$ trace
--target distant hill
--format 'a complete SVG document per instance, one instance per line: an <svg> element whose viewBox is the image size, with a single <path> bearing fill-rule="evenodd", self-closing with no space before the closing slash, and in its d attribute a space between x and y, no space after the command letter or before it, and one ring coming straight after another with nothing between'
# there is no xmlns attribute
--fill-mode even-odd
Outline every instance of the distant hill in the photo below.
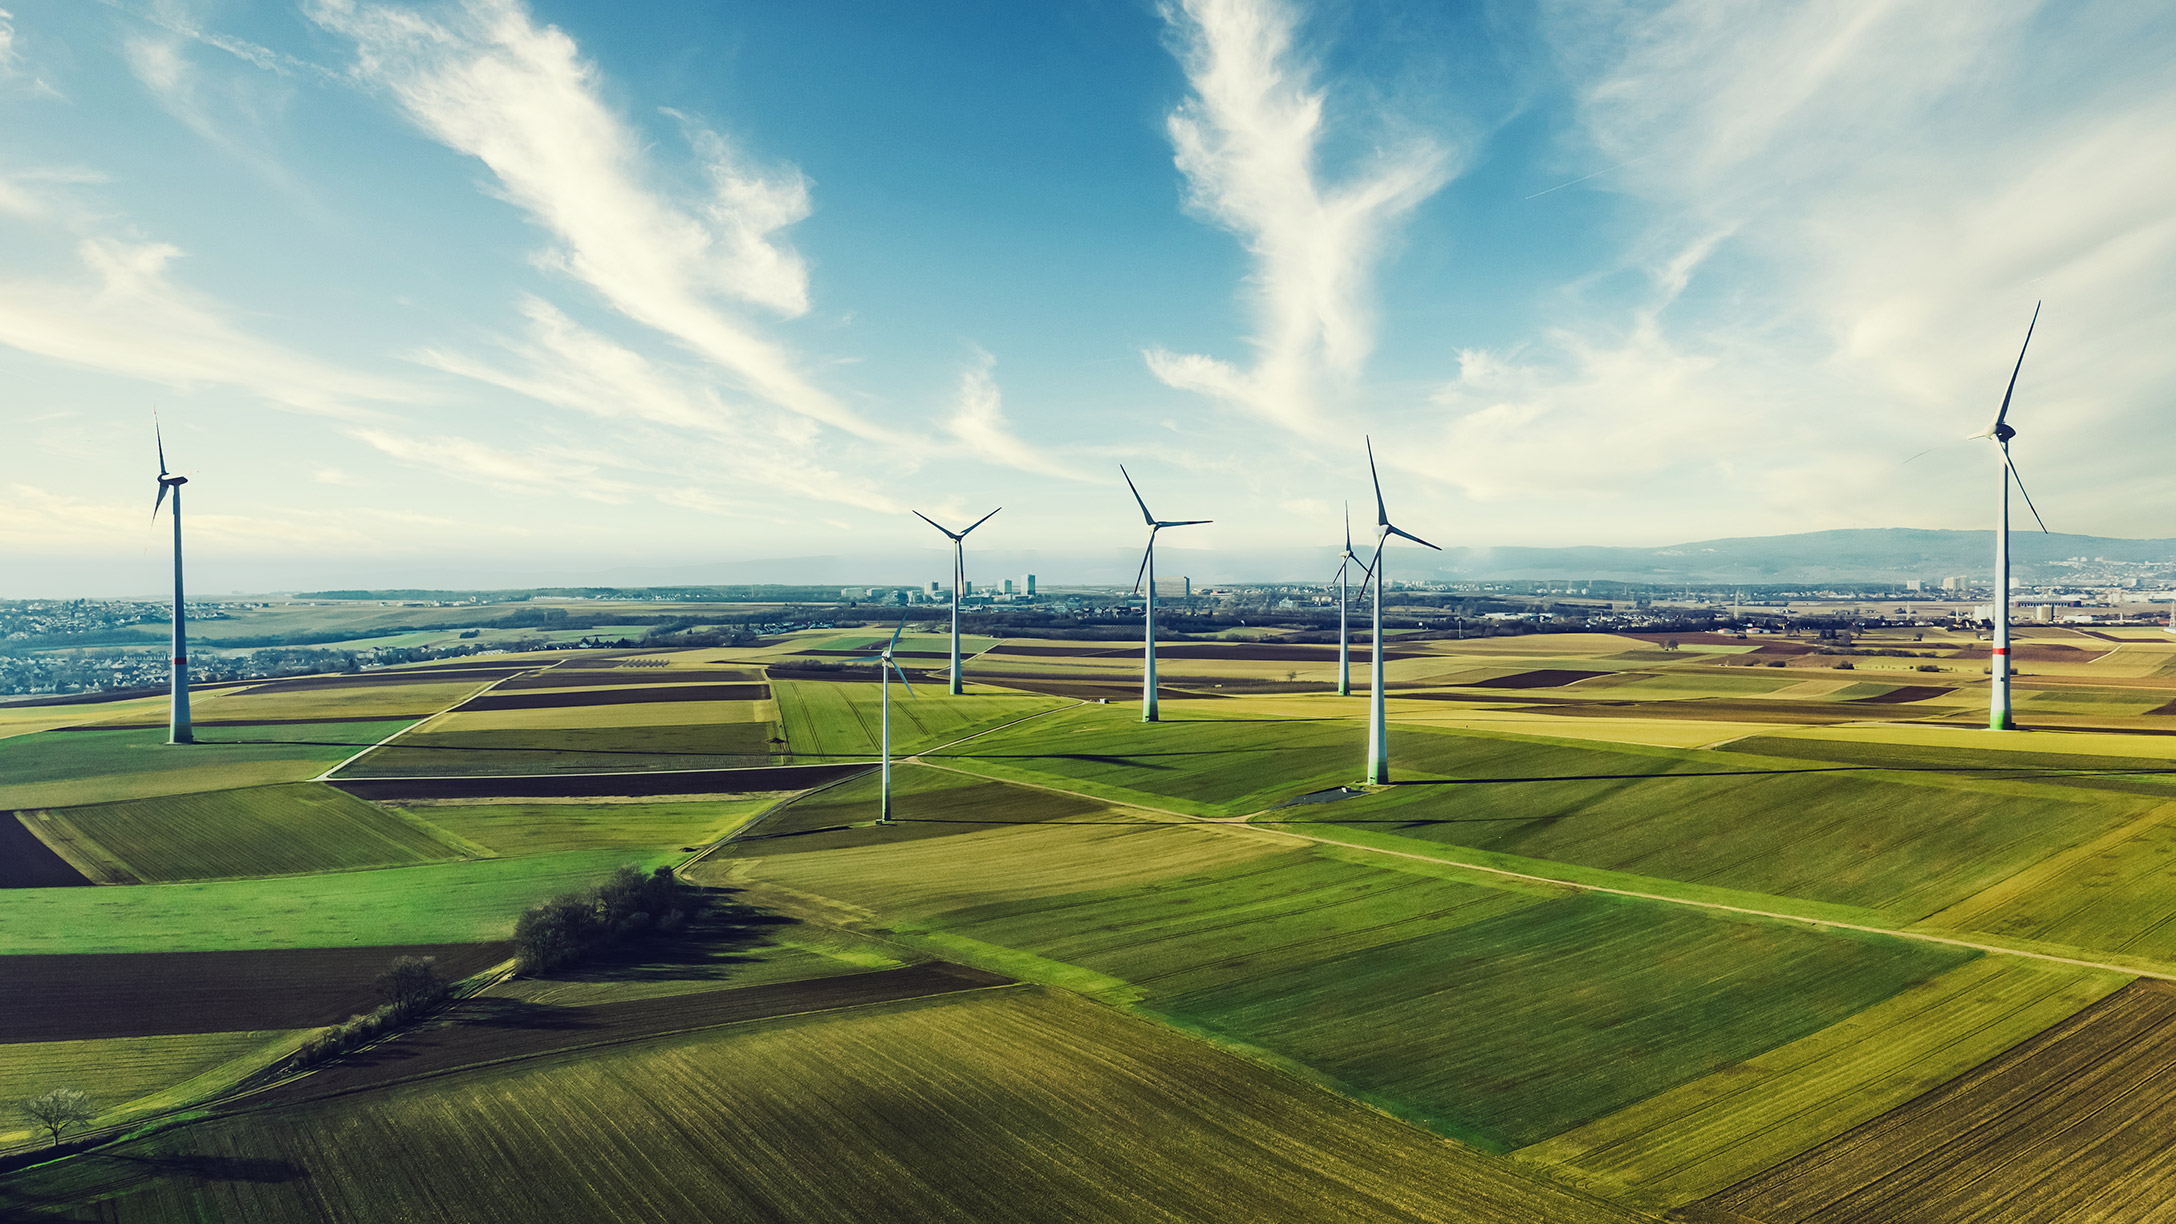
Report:
<svg viewBox="0 0 2176 1224"><path fill-rule="evenodd" d="M1959 575L1987 581L1993 572L1993 532L1888 528L1836 530L1777 536L1722 538L1654 548L1599 547L1451 549L1434 568L1443 579L1587 578L1634 582L1776 583L1822 581L1899 581ZM2036 532L2012 533L2013 564L2020 579L2048 581L2076 570L2051 564L2073 558L2176 566L2176 539L2126 539Z"/></svg>

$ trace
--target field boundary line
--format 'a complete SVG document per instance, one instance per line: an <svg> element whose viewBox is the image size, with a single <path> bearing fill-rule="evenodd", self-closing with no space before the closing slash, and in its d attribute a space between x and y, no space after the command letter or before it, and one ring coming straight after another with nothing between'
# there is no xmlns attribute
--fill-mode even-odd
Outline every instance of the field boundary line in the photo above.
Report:
<svg viewBox="0 0 2176 1224"><path fill-rule="evenodd" d="M992 774L986 774L923 760L918 756L907 760L922 766L985 781L991 781L1085 799L1108 808L1138 810L1176 817L1191 822L1210 824L1224 823L1224 818L1211 818L1127 801L1115 800L1079 791ZM1245 821L1249 817L1228 818Z"/></svg>
<svg viewBox="0 0 2176 1224"><path fill-rule="evenodd" d="M405 734L454 710L517 676L525 676L542 668L532 668L508 673L479 689L466 694L450 705L404 727L347 758L309 781L329 782L338 771Z"/></svg>
<svg viewBox="0 0 2176 1224"><path fill-rule="evenodd" d="M1076 699L1074 706L1061 706L1034 712L998 725L922 750L905 759L916 760L924 753L942 751L963 743L1013 727L1034 719L1077 708L1091 703Z"/></svg>
<svg viewBox="0 0 2176 1224"><path fill-rule="evenodd" d="M726 835L714 841L674 867L675 875L694 866L722 847L744 838L757 826L781 810L801 800L866 776L868 771L864 769L804 790L790 793L774 802Z"/></svg>

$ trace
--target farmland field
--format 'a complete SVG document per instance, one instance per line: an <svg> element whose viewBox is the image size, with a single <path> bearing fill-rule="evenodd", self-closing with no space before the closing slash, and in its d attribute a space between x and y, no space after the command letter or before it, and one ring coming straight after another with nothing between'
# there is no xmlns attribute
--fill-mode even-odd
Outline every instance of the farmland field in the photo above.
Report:
<svg viewBox="0 0 2176 1224"><path fill-rule="evenodd" d="M577 1059L511 1064L319 1103L244 1113L158 1133L106 1155L28 1171L0 1180L0 1199L23 1218L148 1220L211 1215L239 1224L313 1217L370 1222L422 1217L586 1221L601 1219L1124 1220L1632 1221L1632 1214L1522 1175L1244 1061L1060 994L1017 989L786 1019L615 1048Z"/></svg>
<svg viewBox="0 0 2176 1224"><path fill-rule="evenodd" d="M109 860L134 881L155 882L301 873L448 860L464 856L464 849L418 823L406 820L321 783L298 783L71 808L31 814L49 839L81 849L93 861Z"/></svg>
<svg viewBox="0 0 2176 1224"><path fill-rule="evenodd" d="M165 728L120 730L58 730L0 740L0 808L55 807L307 780L401 728L400 722L330 722L292 725L204 728L196 745L169 746Z"/></svg>
<svg viewBox="0 0 2176 1224"><path fill-rule="evenodd" d="M1108 813L1105 805L1094 801L911 764L895 766L892 782L894 826L872 826L879 810L880 778L873 771L791 803L752 830L732 847L735 854L754 856L801 853L968 833L997 826L1079 818Z"/></svg>
<svg viewBox="0 0 2176 1224"><path fill-rule="evenodd" d="M79 1040L0 1043L0 1100L18 1101L58 1087L74 1087L89 1094L100 1114L110 1115L144 1098L166 1095L177 1086L236 1062L251 1070L261 1057L286 1052L302 1039L295 1031L224 1032ZM0 1141L30 1139L19 1117L0 1120Z"/></svg>
<svg viewBox="0 0 2176 1224"><path fill-rule="evenodd" d="M2147 810L2147 801L2075 794L2054 787L2021 789L1943 777L1869 774L1757 757L1612 748L1425 732L1399 741L1413 783L1324 807L1318 820L1410 838L1732 889L1873 909L1909 922L1962 899L2062 847L2097 836Z"/></svg>
<svg viewBox="0 0 2176 1224"><path fill-rule="evenodd" d="M553 802L512 803L465 801L396 805L418 818L498 855L529 855L561 851L618 848L664 851L680 846L705 844L726 834L782 796L764 795L713 799L607 803Z"/></svg>
<svg viewBox="0 0 2176 1224"><path fill-rule="evenodd" d="M612 725L609 708L591 711L591 726L492 730L428 729L405 735L340 770L341 778L692 769L762 766L771 763L770 728L765 722L735 722L686 725Z"/></svg>
<svg viewBox="0 0 2176 1224"><path fill-rule="evenodd" d="M1936 1219L2148 1221L2166 1219L2176 1180L2165 1137L2176 1124L2176 1100L2163 1087L2176 1063L2176 993L2166 983L2133 985L1947 1084L1795 1159L1703 1202L1769 1224L1835 1219L1901 1222Z"/></svg>
<svg viewBox="0 0 2176 1224"><path fill-rule="evenodd" d="M880 695L875 685L774 678L772 686L787 747L794 760L813 762L837 758L865 759L878 753L880 731ZM894 753L902 755L925 751L940 744L1069 704L1061 699L994 693L975 685L960 699L944 695L940 679L934 693L911 699L895 684L891 706Z"/></svg>
<svg viewBox="0 0 2176 1224"><path fill-rule="evenodd" d="M507 938L521 909L559 893L595 884L624 862L651 863L659 858L620 849L275 878L111 887L0 890L0 954L183 951L470 942Z"/></svg>
<svg viewBox="0 0 2176 1224"><path fill-rule="evenodd" d="M371 983L397 955L433 956L449 978L458 979L502 961L510 954L504 943L419 946L319 948L210 952L146 952L129 954L0 956L0 986L15 1000L37 1000L36 1006L13 1006L0 1016L0 1042L26 1042L308 1027L332 1023L377 1004ZM127 1007L111 1005L116 987L127 990Z"/></svg>
<svg viewBox="0 0 2176 1224"><path fill-rule="evenodd" d="M0 889L84 886L92 882L42 841L14 813L0 813Z"/></svg>

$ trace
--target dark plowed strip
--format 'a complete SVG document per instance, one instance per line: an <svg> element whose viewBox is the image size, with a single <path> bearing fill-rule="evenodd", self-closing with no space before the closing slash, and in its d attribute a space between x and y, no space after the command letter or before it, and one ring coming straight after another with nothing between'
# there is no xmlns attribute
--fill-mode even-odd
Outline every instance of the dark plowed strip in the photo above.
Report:
<svg viewBox="0 0 2176 1224"><path fill-rule="evenodd" d="M750 669L679 668L661 667L653 669L567 670L554 668L533 676L519 676L498 686L495 692L507 692L527 689L595 687L628 687L654 684L747 683L760 681L760 673Z"/></svg>
<svg viewBox="0 0 2176 1224"><path fill-rule="evenodd" d="M2176 699L2145 713L2151 716L2176 716Z"/></svg>
<svg viewBox="0 0 2176 1224"><path fill-rule="evenodd" d="M192 718L192 727L200 729L210 727L241 727L321 725L336 721L340 723L378 723L393 724L418 722L425 714L335 718L322 715L304 718L264 719ZM80 724L54 729L59 732L124 730L167 725L163 716L156 721L118 720L101 723Z"/></svg>
<svg viewBox="0 0 2176 1224"><path fill-rule="evenodd" d="M287 1104L376 1087L397 1081L499 1060L546 1055L573 1048L808 1012L907 1000L1007 984L1013 979L947 962L932 962L873 972L580 1007L547 1005L496 997L467 999L448 1010L446 1021L358 1053L248 1099L250 1106Z"/></svg>
<svg viewBox="0 0 2176 1224"><path fill-rule="evenodd" d="M500 776L411 777L375 779L335 779L330 784L354 796L371 801L460 798L601 797L724 794L807 789L873 768L864 762L732 769L666 770L631 773Z"/></svg>
<svg viewBox="0 0 2176 1224"><path fill-rule="evenodd" d="M0 700L0 708L18 708L107 703L168 694L170 690L168 685L158 685L110 689L98 691ZM191 693L197 693L237 687L254 682L238 681L191 684Z"/></svg>
<svg viewBox="0 0 2176 1224"><path fill-rule="evenodd" d="M86 886L92 883L50 849L23 824L16 813L0 811L0 888L37 888Z"/></svg>
<svg viewBox="0 0 2176 1224"><path fill-rule="evenodd" d="M258 694L393 684L431 684L466 681L479 683L529 669L530 665L502 667L372 672L310 676L255 684L250 691Z"/></svg>
<svg viewBox="0 0 2176 1224"><path fill-rule="evenodd" d="M822 649L806 649L794 653L800 656L852 658L869 658L874 647L866 650ZM894 657L922 659L942 659L949 663L950 655L949 650L935 651L901 649L893 651Z"/></svg>
<svg viewBox="0 0 2176 1224"><path fill-rule="evenodd" d="M2176 987L2141 980L1968 1073L1801 1156L1706 1200L1708 1204L1771 1224L1837 1220L1889 1224L1937 1220L2126 1222L2165 1218L2165 1206L2176 1194L2176 1168L2166 1138L2176 1127Z"/></svg>
<svg viewBox="0 0 2176 1224"><path fill-rule="evenodd" d="M1465 687L1504 689L1533 689L1559 687L1608 673L1570 669L1539 669L1468 683Z"/></svg>
<svg viewBox="0 0 2176 1224"><path fill-rule="evenodd" d="M769 688L766 684L729 683L725 684L691 684L618 689L589 689L560 692L508 692L502 689L481 695L459 706L456 712L575 707L697 701L756 701L770 698Z"/></svg>
<svg viewBox="0 0 2176 1224"><path fill-rule="evenodd" d="M1137 654L1139 646L1129 643L1072 646L1043 646L1003 644L992 647L987 653L993 655L1011 655L1025 657L1085 657L1120 654L1130 651Z"/></svg>
<svg viewBox="0 0 2176 1224"><path fill-rule="evenodd" d="M1207 643L1195 642L1173 643L1159 641L1158 658L1198 660L1307 662L1334 662L1337 657L1336 645L1245 643ZM1432 657L1426 653L1388 648L1385 655L1390 660ZM1355 655L1371 648L1357 644L1352 648Z"/></svg>
<svg viewBox="0 0 2176 1224"><path fill-rule="evenodd" d="M452 945L155 953L23 955L0 957L0 997L11 1001L0 1009L0 1043L307 1027L332 1023L378 1004L372 983L397 955L435 956L448 978L466 977L509 956L506 944Z"/></svg>
<svg viewBox="0 0 2176 1224"><path fill-rule="evenodd" d="M1903 686L1886 693L1852 700L1857 704L1898 704L1916 702L1948 695L1954 690L1940 686Z"/></svg>

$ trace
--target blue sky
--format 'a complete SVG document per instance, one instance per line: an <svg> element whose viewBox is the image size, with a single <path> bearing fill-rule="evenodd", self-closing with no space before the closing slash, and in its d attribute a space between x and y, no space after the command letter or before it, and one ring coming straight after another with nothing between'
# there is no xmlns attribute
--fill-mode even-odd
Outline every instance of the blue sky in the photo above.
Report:
<svg viewBox="0 0 2176 1224"><path fill-rule="evenodd" d="M1039 562L1050 579L1139 547L1121 460L1164 516L1216 518L1183 543L1205 557L1330 547L1341 500L1368 498L1360 435L1373 433L1400 524L1443 544L1644 544L1844 526L1982 527L1995 479L1988 450L1960 442L1992 414L2034 300L2048 301L2018 392L2019 461L2051 526L2089 534L2174 536L2176 277L2176 14L2141 4L1298 3L1228 0L1019 3L0 0L0 595L156 590L148 418L156 403L187 497L198 589L560 580L798 555L869 557L872 582L942 573L941 540L906 511L967 519L1003 503L985 546Z"/></svg>

